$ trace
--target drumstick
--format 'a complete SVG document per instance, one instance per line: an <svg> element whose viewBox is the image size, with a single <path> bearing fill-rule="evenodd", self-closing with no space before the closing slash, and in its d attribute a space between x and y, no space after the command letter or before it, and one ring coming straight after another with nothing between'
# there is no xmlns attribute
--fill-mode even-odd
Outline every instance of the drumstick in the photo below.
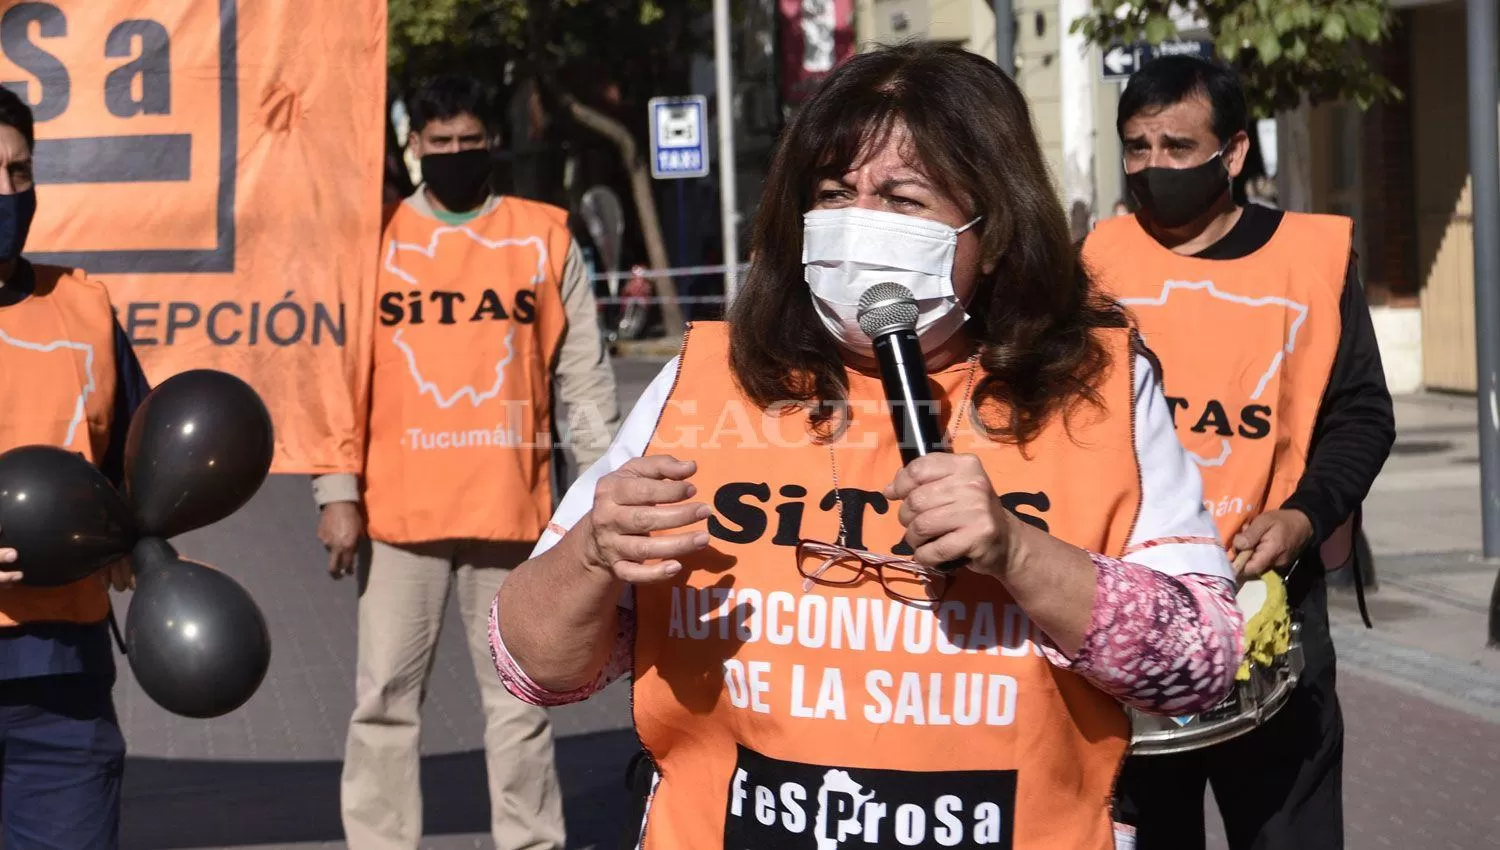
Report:
<svg viewBox="0 0 1500 850"><path fill-rule="evenodd" d="M1241 573L1253 553L1253 549L1247 549L1239 552L1233 556L1233 570L1237 578Z"/></svg>

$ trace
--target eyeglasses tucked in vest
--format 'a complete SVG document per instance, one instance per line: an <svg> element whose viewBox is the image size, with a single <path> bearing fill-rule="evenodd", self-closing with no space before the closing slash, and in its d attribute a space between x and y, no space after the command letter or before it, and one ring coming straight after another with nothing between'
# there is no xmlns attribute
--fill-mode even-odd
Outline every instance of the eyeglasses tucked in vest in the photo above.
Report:
<svg viewBox="0 0 1500 850"><path fill-rule="evenodd" d="M947 592L951 579L948 573L923 566L911 560L804 539L796 545L797 570L804 577L803 592L809 592L817 584L844 587L856 585L867 579L866 570L872 568L886 594L906 604L924 608L934 607Z"/></svg>

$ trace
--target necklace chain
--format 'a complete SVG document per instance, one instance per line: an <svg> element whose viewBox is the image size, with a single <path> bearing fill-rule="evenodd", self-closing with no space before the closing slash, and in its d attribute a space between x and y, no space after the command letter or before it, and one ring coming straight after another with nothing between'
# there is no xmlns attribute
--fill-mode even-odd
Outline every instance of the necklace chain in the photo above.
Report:
<svg viewBox="0 0 1500 850"><path fill-rule="evenodd" d="M954 411L945 438L950 447L955 440L959 424L970 404L972 391L977 371L978 357L977 353L969 358L969 369L962 403ZM834 495L837 507L839 523L838 546L847 546L847 530L845 520L845 512L840 490L837 461L834 449L836 440L831 440L828 444Z"/></svg>

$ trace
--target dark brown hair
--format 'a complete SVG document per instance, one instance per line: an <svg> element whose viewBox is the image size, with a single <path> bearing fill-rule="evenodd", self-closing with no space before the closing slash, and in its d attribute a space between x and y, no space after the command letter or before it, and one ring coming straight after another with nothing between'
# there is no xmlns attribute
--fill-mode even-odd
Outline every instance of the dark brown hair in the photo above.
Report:
<svg viewBox="0 0 1500 850"><path fill-rule="evenodd" d="M991 438L1026 444L1055 413L1083 400L1099 403L1095 383L1110 359L1095 329L1127 326L1123 311L1096 290L1071 244L1069 226L1038 145L1024 97L1014 82L990 61L957 48L924 44L884 48L854 57L830 75L784 133L769 170L752 237L750 270L729 314L731 369L745 396L764 408L786 400L814 404L813 422L825 426L847 396L847 379L837 345L818 320L802 272L802 215L812 207L812 193L819 178L847 174L861 154L877 150L895 124L905 125L918 167L937 189L984 219L978 224L981 263L995 262L994 271L979 278L969 309L968 334L980 343L984 377L974 389L975 408L1006 410L1004 421L987 425Z"/></svg>

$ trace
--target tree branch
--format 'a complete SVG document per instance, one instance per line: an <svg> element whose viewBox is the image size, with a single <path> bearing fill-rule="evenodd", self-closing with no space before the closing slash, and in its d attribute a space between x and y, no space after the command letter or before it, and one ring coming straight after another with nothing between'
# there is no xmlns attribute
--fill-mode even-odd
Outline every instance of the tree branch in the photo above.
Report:
<svg viewBox="0 0 1500 850"><path fill-rule="evenodd" d="M659 271L667 269L669 265L652 192L651 177L633 136L623 124L602 112L582 104L571 93L559 92L558 97L563 108L581 125L614 143L629 174L632 191L650 263L653 269ZM683 328L683 321L674 283L670 277L662 276L655 279L655 289L661 301L663 323L668 337L680 336Z"/></svg>

